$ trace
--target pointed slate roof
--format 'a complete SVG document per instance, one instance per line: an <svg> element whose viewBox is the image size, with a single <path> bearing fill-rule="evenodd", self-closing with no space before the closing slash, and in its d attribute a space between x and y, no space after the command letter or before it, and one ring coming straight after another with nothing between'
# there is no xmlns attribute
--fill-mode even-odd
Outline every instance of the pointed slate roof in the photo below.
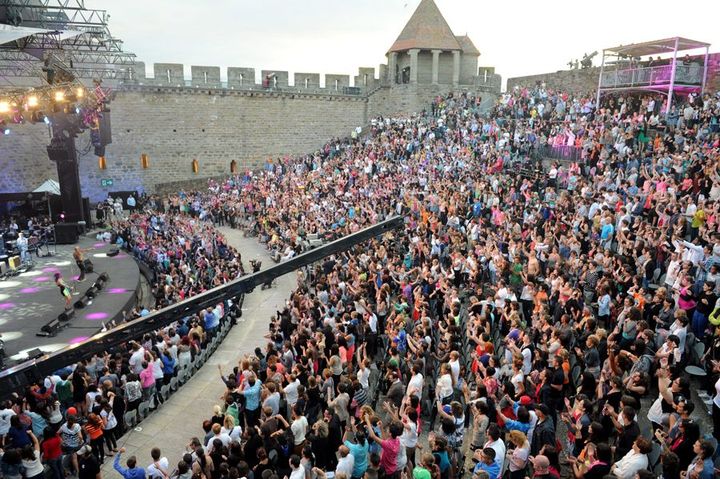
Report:
<svg viewBox="0 0 720 479"><path fill-rule="evenodd" d="M480 51L476 48L474 44L468 36L464 35L465 36L456 36L456 38L461 47L464 54L475 55L480 55Z"/></svg>
<svg viewBox="0 0 720 479"><path fill-rule="evenodd" d="M389 50L389 52L397 52L412 49L423 49L462 50L461 46L434 1L430 0L422 0L401 33Z"/></svg>

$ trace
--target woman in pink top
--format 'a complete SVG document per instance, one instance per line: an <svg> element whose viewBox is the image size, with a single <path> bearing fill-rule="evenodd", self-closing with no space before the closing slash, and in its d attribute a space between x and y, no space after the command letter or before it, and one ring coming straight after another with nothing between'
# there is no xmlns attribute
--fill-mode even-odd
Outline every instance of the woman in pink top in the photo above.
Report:
<svg viewBox="0 0 720 479"><path fill-rule="evenodd" d="M692 284L692 282L689 276L685 276L682 280L681 287L679 291L678 306L681 310L689 311L694 309L696 305L696 301L692 292L690 288Z"/></svg>
<svg viewBox="0 0 720 479"><path fill-rule="evenodd" d="M154 395L155 391L155 383L154 370L153 363L146 360L144 360L142 364L143 370L139 374L141 384L143 392L143 401L147 401Z"/></svg>
<svg viewBox="0 0 720 479"><path fill-rule="evenodd" d="M370 438L381 446L381 452L380 467L384 472L386 476L392 476L397 471L398 461L398 457L400 450L400 442L399 438L402 434L404 429L402 423L396 421L392 422L386 430L381 434L389 439L383 439L377 436L374 431L370 419L369 415L366 415L365 420ZM378 423L382 431L382 422Z"/></svg>

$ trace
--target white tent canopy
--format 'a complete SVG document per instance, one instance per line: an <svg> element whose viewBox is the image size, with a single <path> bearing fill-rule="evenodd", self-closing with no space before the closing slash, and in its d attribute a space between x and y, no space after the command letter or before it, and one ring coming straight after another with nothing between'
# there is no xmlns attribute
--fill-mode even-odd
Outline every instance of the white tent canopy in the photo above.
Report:
<svg viewBox="0 0 720 479"><path fill-rule="evenodd" d="M58 182L52 179L48 179L32 192L41 193L48 193L56 195L60 195L61 194L60 190L60 186Z"/></svg>
<svg viewBox="0 0 720 479"><path fill-rule="evenodd" d="M18 27L4 24L0 24L0 45L18 40L30 36L42 34L51 34L55 35L57 41L63 41L79 35L83 33L82 31L74 30L63 30L63 31L25 27Z"/></svg>
<svg viewBox="0 0 720 479"><path fill-rule="evenodd" d="M26 37L37 34L48 33L52 30L25 27L17 27L10 25L0 24L0 45L14 41Z"/></svg>

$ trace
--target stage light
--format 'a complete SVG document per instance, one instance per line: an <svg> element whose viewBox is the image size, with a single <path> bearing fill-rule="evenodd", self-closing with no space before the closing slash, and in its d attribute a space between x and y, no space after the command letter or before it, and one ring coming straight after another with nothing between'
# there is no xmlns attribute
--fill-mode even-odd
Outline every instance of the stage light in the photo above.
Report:
<svg viewBox="0 0 720 479"><path fill-rule="evenodd" d="M10 112L10 103L6 101L0 101L0 114Z"/></svg>
<svg viewBox="0 0 720 479"><path fill-rule="evenodd" d="M77 87L76 94L77 98L83 98L84 94L84 88L80 87L78 89Z"/></svg>
<svg viewBox="0 0 720 479"><path fill-rule="evenodd" d="M48 124L49 126L50 122L50 119L46 116L44 116L43 119L44 123Z"/></svg>
<svg viewBox="0 0 720 479"><path fill-rule="evenodd" d="M27 98L27 106L31 108L39 106L38 105L38 100L37 96L33 95Z"/></svg>
<svg viewBox="0 0 720 479"><path fill-rule="evenodd" d="M10 129L5 129L4 132L5 135L9 135L10 133Z"/></svg>
<svg viewBox="0 0 720 479"><path fill-rule="evenodd" d="M56 91L54 97L56 102L63 102L65 99L65 94L63 91L59 90L60 91Z"/></svg>

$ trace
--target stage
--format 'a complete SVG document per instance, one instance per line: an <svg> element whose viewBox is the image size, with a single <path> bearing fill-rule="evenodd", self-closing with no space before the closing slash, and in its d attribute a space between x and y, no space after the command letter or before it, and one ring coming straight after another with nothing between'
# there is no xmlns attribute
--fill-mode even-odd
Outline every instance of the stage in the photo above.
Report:
<svg viewBox="0 0 720 479"><path fill-rule="evenodd" d="M77 282L79 271L72 257L73 245L57 245L57 254L44 258L33 255L34 266L30 271L0 281L0 333L5 344L5 367L28 358L27 352L37 348L44 352L51 352L85 340L101 330L106 322L122 318L122 312L134 308L140 284L140 273L138 265L132 257L122 250L117 256L108 257L106 253L114 246L82 236L77 246L87 250L84 255L94 263L94 273L87 274L83 282ZM43 326L64 312L65 302L53 280L55 272L60 272L68 285L75 288L72 299L73 304L90 288L101 273L108 272L109 281L88 306L82 309L76 309L74 315L54 337L37 337Z"/></svg>

